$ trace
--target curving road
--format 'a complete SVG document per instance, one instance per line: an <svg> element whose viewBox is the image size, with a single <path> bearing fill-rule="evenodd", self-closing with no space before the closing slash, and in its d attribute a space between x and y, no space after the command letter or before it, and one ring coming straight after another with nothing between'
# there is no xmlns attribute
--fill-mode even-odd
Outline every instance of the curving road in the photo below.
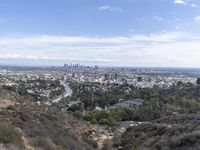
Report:
<svg viewBox="0 0 200 150"><path fill-rule="evenodd" d="M67 97L71 97L73 92L68 85L68 83L67 85L64 81L60 80L60 84L64 86L65 92L63 94L56 98L52 100L51 99L52 103L57 103L63 98Z"/></svg>

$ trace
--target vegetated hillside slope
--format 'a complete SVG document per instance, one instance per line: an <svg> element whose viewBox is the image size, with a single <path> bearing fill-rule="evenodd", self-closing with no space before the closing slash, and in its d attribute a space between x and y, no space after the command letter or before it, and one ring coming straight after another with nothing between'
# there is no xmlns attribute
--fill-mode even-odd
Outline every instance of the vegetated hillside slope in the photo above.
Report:
<svg viewBox="0 0 200 150"><path fill-rule="evenodd" d="M17 92L13 90L1 88L0 86L0 101L2 105L4 103L2 102L15 103L19 103L17 104L27 102L32 102L32 98L29 96L23 96L21 95ZM1 108L1 104L0 106Z"/></svg>
<svg viewBox="0 0 200 150"><path fill-rule="evenodd" d="M64 114L58 109L52 106L41 106L29 103L24 101L23 103L15 102L15 100L9 98L17 96L15 93L10 93L4 90L0 90L0 95L4 97L0 99L0 149L6 149L11 150L20 149L52 150L91 150L97 148L97 143L87 136L94 130L93 126L77 119L73 117L69 114Z"/></svg>
<svg viewBox="0 0 200 150"><path fill-rule="evenodd" d="M182 98L189 99L193 99L200 100L200 85L193 85L189 83L187 84L183 84L183 83L179 85L177 85L168 89L163 89L159 90L159 94L163 96L174 96L178 99L184 99Z"/></svg>
<svg viewBox="0 0 200 150"><path fill-rule="evenodd" d="M13 100L14 101L14 98L16 102L16 100L19 100L17 99L16 98L18 97L22 98L23 100L23 97L20 97L20 95L15 92L13 92L13 91L0 88L0 98L1 102L3 100L11 100L12 101Z"/></svg>
<svg viewBox="0 0 200 150"><path fill-rule="evenodd" d="M178 115L176 116L172 116L157 120L151 123L147 123L140 125L136 127L132 127L130 128L123 134L122 139L120 146L122 146L124 150L169 150L173 149L178 150L196 150L200 149L200 116L198 115Z"/></svg>

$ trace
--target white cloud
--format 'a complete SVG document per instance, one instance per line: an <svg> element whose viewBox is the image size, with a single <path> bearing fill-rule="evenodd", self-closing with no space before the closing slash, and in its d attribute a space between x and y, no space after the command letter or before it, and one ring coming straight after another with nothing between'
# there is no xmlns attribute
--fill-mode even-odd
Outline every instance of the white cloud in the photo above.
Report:
<svg viewBox="0 0 200 150"><path fill-rule="evenodd" d="M193 19L198 23L200 23L200 14L199 16L197 16Z"/></svg>
<svg viewBox="0 0 200 150"><path fill-rule="evenodd" d="M122 12L122 9L118 7L114 7L109 5L104 5L106 6L101 6L100 5L99 10L105 10L113 12Z"/></svg>
<svg viewBox="0 0 200 150"><path fill-rule="evenodd" d="M56 62L65 63L72 62L92 64L106 64L115 66L119 65L134 66L180 66L185 67L192 66L194 67L200 64L199 56L200 58L200 51L199 53L200 45L199 40L200 36L195 39L191 39L191 36L185 33L177 32L162 32L160 33L154 33L147 35L141 35L121 36L102 38L95 37L73 36L52 36L48 35L36 36L30 36L4 37L0 37L0 63L7 60L18 60L22 61L24 60L45 62L47 61L52 64Z"/></svg>
<svg viewBox="0 0 200 150"><path fill-rule="evenodd" d="M0 46L4 45L15 46L19 45L32 46L47 46L45 45L53 46L62 45L66 46L75 45L91 45L97 44L95 45L102 44L125 44L133 42L145 42L143 41L150 42L170 42L175 40L183 36L185 34L181 32L162 32L160 33L155 33L147 35L137 35L123 36L119 36L104 38L96 37L73 36L55 36L45 35L37 36L33 36L17 37L19 36L13 37L0 37Z"/></svg>
<svg viewBox="0 0 200 150"><path fill-rule="evenodd" d="M191 3L193 2L189 0L174 0L174 4L183 5L189 6L194 8L198 8L198 7L195 3Z"/></svg>
<svg viewBox="0 0 200 150"><path fill-rule="evenodd" d="M195 8L197 8L197 5L193 3L190 5Z"/></svg>
<svg viewBox="0 0 200 150"><path fill-rule="evenodd" d="M183 5L187 4L185 0L174 0L174 3L177 4L185 4Z"/></svg>
<svg viewBox="0 0 200 150"><path fill-rule="evenodd" d="M152 19L159 22L164 21L164 18L163 18L159 16L153 16Z"/></svg>
<svg viewBox="0 0 200 150"><path fill-rule="evenodd" d="M145 42L143 41L159 42L170 42L175 41L180 38L183 37L184 37L184 33L180 32L165 32L161 33L156 33L148 35L149 36L143 35L138 35L132 36L132 39L137 41L141 41Z"/></svg>
<svg viewBox="0 0 200 150"><path fill-rule="evenodd" d="M180 29L180 26L178 25L174 28L179 29Z"/></svg>

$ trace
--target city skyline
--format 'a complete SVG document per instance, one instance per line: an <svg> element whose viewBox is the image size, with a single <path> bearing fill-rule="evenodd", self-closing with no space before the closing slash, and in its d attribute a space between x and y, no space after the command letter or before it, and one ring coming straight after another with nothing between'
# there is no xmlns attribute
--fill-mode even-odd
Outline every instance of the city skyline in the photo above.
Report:
<svg viewBox="0 0 200 150"><path fill-rule="evenodd" d="M111 0L58 0L31 1L21 0L17 1L11 0L2 0L0 4L0 64L11 65L42 65L40 66L62 65L65 63L79 63L87 65L116 66L139 67L200 67L199 53L200 45L199 41L200 39L200 2L196 0L157 0L153 1L143 0L121 0L117 1Z"/></svg>

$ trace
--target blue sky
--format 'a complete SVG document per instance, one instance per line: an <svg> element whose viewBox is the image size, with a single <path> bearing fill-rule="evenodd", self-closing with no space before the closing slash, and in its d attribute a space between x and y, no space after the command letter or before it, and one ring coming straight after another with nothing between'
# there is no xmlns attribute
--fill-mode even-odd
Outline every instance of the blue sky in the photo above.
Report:
<svg viewBox="0 0 200 150"><path fill-rule="evenodd" d="M79 63L95 65L126 66L166 67L200 67L200 1L198 0L106 0L0 0L0 64L37 65L61 65L64 63Z"/></svg>

